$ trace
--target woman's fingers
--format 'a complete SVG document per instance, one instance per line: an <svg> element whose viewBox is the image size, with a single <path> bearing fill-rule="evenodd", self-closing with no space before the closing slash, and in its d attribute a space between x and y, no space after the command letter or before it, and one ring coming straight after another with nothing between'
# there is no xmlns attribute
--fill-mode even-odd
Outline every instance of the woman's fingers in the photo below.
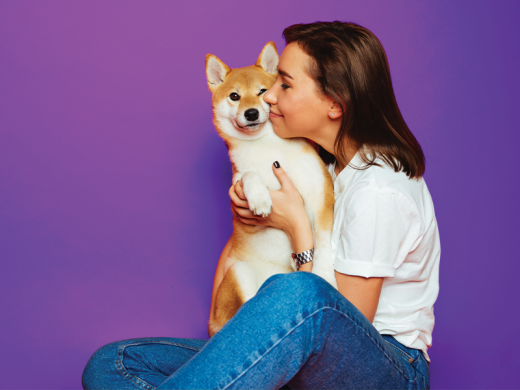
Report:
<svg viewBox="0 0 520 390"><path fill-rule="evenodd" d="M257 216L249 209L249 205L246 199L240 180L238 180L235 184L230 187L229 191L229 195L231 199L231 207L233 215L245 224L254 225L260 225L265 222Z"/></svg>
<svg viewBox="0 0 520 390"><path fill-rule="evenodd" d="M234 217L238 217L237 212L236 214L235 207L236 207L233 202L233 201L230 202L231 206L231 210Z"/></svg>
<svg viewBox="0 0 520 390"><path fill-rule="evenodd" d="M262 217L257 215L256 215L249 209L250 208L237 206L235 203L231 202L231 206L233 214L238 217L250 219L258 219Z"/></svg>
<svg viewBox="0 0 520 390"><path fill-rule="evenodd" d="M248 200L242 200L237 192L241 193L244 198L245 199L245 196L241 185L239 185L240 181L239 180L236 184L231 186L229 192L230 197L234 206L233 210L236 217L251 219L257 218L257 216L249 209L249 205L247 201Z"/></svg>
<svg viewBox="0 0 520 390"><path fill-rule="evenodd" d="M250 210L238 207L232 202L231 203L231 207L233 215L243 223L245 224L252 225L260 225L264 222L258 219L254 217L256 217Z"/></svg>
<svg viewBox="0 0 520 390"><path fill-rule="evenodd" d="M258 216L254 215L254 213L250 210L246 208L238 207L235 204L235 212L239 217L252 219L253 218L258 218Z"/></svg>
<svg viewBox="0 0 520 390"><path fill-rule="evenodd" d="M231 199L232 202L236 205L240 207L247 208L248 210L249 206L247 200L244 200L240 199L235 190L235 186L233 185L232 185L229 190L229 195Z"/></svg>
<svg viewBox="0 0 520 390"><path fill-rule="evenodd" d="M245 200L241 200L236 194L234 190L234 186L231 186L229 193L231 200L231 204L232 210L235 216L239 217L252 218L256 217L253 212L249 210L249 203Z"/></svg>
<svg viewBox="0 0 520 390"><path fill-rule="evenodd" d="M238 197L244 200L246 200L246 198L242 185L241 180L238 180L235 184L235 192L237 193Z"/></svg>

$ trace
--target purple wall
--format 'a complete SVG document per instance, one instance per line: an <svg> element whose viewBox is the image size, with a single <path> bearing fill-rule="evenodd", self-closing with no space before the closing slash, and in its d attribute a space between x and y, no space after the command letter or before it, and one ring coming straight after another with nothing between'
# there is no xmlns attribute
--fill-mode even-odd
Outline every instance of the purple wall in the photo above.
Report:
<svg viewBox="0 0 520 390"><path fill-rule="evenodd" d="M435 306L436 321L430 353L432 389L502 389L518 387L519 343L515 330L518 323L519 227L519 176L516 161L520 136L517 116L520 86L520 2L444 1L429 2L377 1L264 1L260 4L240 1L35 1L0 1L0 236L1 388L12 389L80 389L83 366L95 350L106 343L127 338L160 336L207 338L207 323L213 275L220 252L231 232L231 214L227 192L232 178L226 148L212 126L210 99L205 80L204 55L213 52L232 67L252 65L266 41L274 40L281 52L284 46L281 36L283 28L294 23L333 20L354 21L372 30L381 40L388 54L397 99L405 118L422 145L427 158L426 179L436 206L442 244L440 295Z"/></svg>

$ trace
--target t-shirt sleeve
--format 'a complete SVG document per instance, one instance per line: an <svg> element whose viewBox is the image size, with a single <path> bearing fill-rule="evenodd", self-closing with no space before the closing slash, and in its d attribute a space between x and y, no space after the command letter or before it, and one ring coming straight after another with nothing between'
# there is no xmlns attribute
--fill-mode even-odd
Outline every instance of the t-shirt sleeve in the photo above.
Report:
<svg viewBox="0 0 520 390"><path fill-rule="evenodd" d="M335 269L341 273L366 277L393 277L397 268L402 264L417 237L420 223L418 212L409 199L398 193L377 188L368 188L356 193L345 206L346 212L336 249L335 264Z"/></svg>

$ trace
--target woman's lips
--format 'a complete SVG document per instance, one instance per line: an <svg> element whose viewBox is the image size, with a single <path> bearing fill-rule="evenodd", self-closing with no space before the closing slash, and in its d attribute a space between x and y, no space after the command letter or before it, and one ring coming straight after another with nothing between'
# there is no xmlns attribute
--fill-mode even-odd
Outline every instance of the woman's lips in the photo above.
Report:
<svg viewBox="0 0 520 390"><path fill-rule="evenodd" d="M270 112L269 115L270 118L280 118L284 116L282 115L276 114L272 112Z"/></svg>

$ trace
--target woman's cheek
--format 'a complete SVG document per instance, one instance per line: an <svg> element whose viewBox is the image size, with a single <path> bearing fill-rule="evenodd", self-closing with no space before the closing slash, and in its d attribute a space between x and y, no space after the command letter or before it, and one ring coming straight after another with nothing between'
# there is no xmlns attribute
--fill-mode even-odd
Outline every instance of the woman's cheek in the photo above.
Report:
<svg viewBox="0 0 520 390"><path fill-rule="evenodd" d="M300 136L301 132L301 125L302 125L300 116L298 115L290 115L284 117L284 123L286 130L287 133L292 137L296 137Z"/></svg>
<svg viewBox="0 0 520 390"><path fill-rule="evenodd" d="M285 105L280 106L280 104L278 107L280 111L284 118L280 118L280 130L288 136L291 136L291 130L292 128L291 123L293 119L290 109L286 109Z"/></svg>

